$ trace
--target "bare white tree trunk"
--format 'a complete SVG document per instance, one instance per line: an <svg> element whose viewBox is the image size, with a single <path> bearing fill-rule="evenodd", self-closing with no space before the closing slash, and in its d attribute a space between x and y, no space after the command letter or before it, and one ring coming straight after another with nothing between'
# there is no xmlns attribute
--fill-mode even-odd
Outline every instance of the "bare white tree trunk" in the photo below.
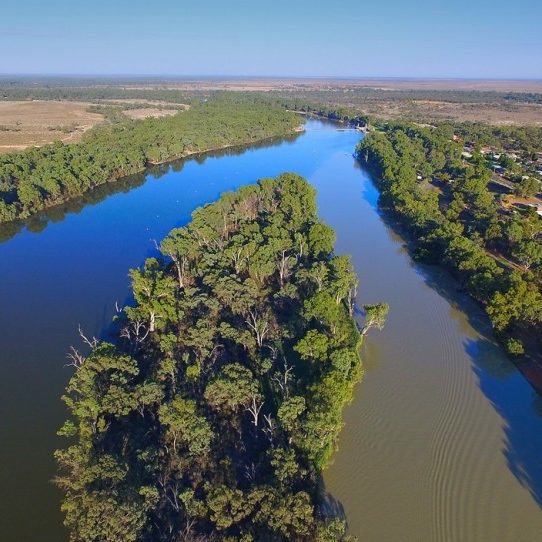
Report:
<svg viewBox="0 0 542 542"><path fill-rule="evenodd" d="M259 347L262 347L265 338L269 330L269 325L268 321L255 310L250 310L249 315L246 322L255 333L257 343Z"/></svg>
<svg viewBox="0 0 542 542"><path fill-rule="evenodd" d="M245 410L249 412L252 416L253 420L252 421L255 427L258 427L258 423L259 415L261 409L264 403L262 400L255 395L253 395L252 398L251 403Z"/></svg>

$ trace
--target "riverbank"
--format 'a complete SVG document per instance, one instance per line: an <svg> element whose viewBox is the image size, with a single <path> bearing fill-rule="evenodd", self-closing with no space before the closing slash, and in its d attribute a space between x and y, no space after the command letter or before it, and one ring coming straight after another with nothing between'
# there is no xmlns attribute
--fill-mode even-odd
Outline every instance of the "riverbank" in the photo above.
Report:
<svg viewBox="0 0 542 542"><path fill-rule="evenodd" d="M27 218L36 213L82 195L97 186L113 182L123 177L141 172L150 166L233 146L242 146L296 133L299 128L299 117L278 106L256 99L225 97L200 103L175 116L135 121L124 121L98 127L88 133L82 142L66 145L59 142L46 146L0 156L0 223Z"/></svg>
<svg viewBox="0 0 542 542"><path fill-rule="evenodd" d="M290 132L282 134L268 136L257 139L208 148L203 150L191 151L159 161L150 161L142 167L129 174L111 178L103 183L97 184L77 195L64 198L60 198L46 205L38 211L28 216L11 220L0 221L0 227L18 223L31 218L40 212L49 211L66 204L76 198L82 197L107 184L113 184L134 176L144 173L153 167L172 163L190 158L195 158L223 150L234 149L238 149L275 140L302 133L304 129L301 125Z"/></svg>
<svg viewBox="0 0 542 542"><path fill-rule="evenodd" d="M167 164L193 157L203 156L213 152L217 152L228 149L234 149L246 147L275 140L292 135L299 134L304 132L304 128L302 125L293 129L291 132L283 134L273 135L266 137L238 143L223 145L202 150L192 151L173 157L165 159L161 161L152 161L139 171L135 172L135 174L144 172L149 169L149 167Z"/></svg>
<svg viewBox="0 0 542 542"><path fill-rule="evenodd" d="M509 360L514 364L530 385L538 394L542 396L542 353L539 348L537 338L534 333L516 333L502 332L499 337L495 332L496 339L504 349L506 341L521 336L525 352L515 355L508 355ZM381 199L379 195L378 204L380 209L386 216L388 225L406 240L410 256L414 260L419 259L420 255L419 251L422 247L419 240L409 228L402 216L390 206L381 205ZM466 289L465 285L461 286L457 272L452 268L441 263L438 266L447 272L457 284L458 291L463 291L473 299L484 312L486 304ZM378 171L371 162L362 160L360 156L356 156L357 161L373 173L372 179L379 193L383 180L378 177Z"/></svg>

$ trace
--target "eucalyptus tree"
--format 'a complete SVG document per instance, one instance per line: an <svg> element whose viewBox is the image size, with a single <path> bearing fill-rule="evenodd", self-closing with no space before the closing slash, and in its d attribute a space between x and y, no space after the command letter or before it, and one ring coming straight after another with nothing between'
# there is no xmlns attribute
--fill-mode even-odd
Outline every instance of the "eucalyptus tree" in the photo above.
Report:
<svg viewBox="0 0 542 542"><path fill-rule="evenodd" d="M358 282L348 257L333 254L334 232L317 218L314 189L298 175L286 174L222 196L220 200L195 211L189 225L173 230L161 243L162 254L130 273L135 304L122 309L116 319L119 331L115 344L97 343L87 359L75 357L77 367L64 396L71 415L61 431L73 443L57 453L60 469L58 483L65 493L63 508L72 540L86 542L223 540L228 541L310 541L349 540L343 521L324 515L318 481L333 452L342 424L342 411L362 373L359 351L361 334L351 313Z"/></svg>

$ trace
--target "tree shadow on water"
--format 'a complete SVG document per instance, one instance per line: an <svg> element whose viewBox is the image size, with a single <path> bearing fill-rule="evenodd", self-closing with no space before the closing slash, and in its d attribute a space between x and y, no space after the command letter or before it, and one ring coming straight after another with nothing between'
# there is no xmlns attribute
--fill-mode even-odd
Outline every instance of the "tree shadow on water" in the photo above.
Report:
<svg viewBox="0 0 542 542"><path fill-rule="evenodd" d="M419 275L423 277L425 283L433 289L451 305L450 317L456 320L467 337L463 342L464 350L472 364L472 368L478 380L479 388L502 419L504 438L502 451L507 461L507 466L523 487L527 489L541 508L542 505L542 397L536 392L495 339L488 319L480 305L461 289L459 284L448 272L437 267L413 263Z"/></svg>
<svg viewBox="0 0 542 542"><path fill-rule="evenodd" d="M349 526L346 512L342 503L330 493L326 490L325 483L322 476L318 481L319 505L319 512L324 518L333 519L338 519L345 522L347 530Z"/></svg>
<svg viewBox="0 0 542 542"><path fill-rule="evenodd" d="M409 264L427 285L447 301L450 306L450 318L455 320L466 337L462 345L472 364L472 368L478 379L479 388L502 419L504 436L502 451L507 461L507 466L522 486L526 488L538 505L542 508L542 397L537 393L495 340L489 320L480 305L464 292L459 282L444 269L437 266L420 264L413 259L413 241L393 218L378 206L378 192L369 173L368 178L369 182L364 183L364 197L374 208L388 228L388 233L393 241L400 244L402 248L409 256Z"/></svg>
<svg viewBox="0 0 542 542"><path fill-rule="evenodd" d="M236 156L240 156L248 152L263 148L280 147L278 146L293 144L302 134L296 133L271 138L246 144L234 145L226 148L199 152L185 157L158 164L150 165L140 172L109 181L99 185L84 193L59 204L42 210L28 218L0 224L0 243L6 242L25 230L34 233L39 233L45 230L49 224L61 222L69 215L81 213L86 207L98 205L111 196L120 193L126 193L145 184L149 180L158 180L171 172L180 173L187 163L193 161L200 165L204 164L208 159Z"/></svg>
<svg viewBox="0 0 542 542"><path fill-rule="evenodd" d="M542 506L542 399L531 387L517 370L511 374L507 371L504 376L498 368L503 366L504 355L498 346L483 338L465 341L465 350L473 363L473 368L478 378L480 389L503 420L504 441L503 452L510 470L521 484L529 491L540 507Z"/></svg>

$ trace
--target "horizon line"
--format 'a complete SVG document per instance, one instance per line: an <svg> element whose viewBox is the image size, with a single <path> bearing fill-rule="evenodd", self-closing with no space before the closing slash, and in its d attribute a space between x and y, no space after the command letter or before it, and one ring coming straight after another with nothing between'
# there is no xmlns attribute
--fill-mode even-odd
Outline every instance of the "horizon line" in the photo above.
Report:
<svg viewBox="0 0 542 542"><path fill-rule="evenodd" d="M315 79L334 80L354 80L361 81L365 80L434 81L509 81L507 82L518 81L542 82L542 77L498 77L446 76L420 76L396 75L392 76L376 75L365 75L361 76L347 75L259 75L233 74L186 74L164 73L159 74L141 73L93 73L31 72L0 72L0 77L35 77L96 78L147 78L158 79L162 78L185 79L246 79L257 80L268 79L291 80Z"/></svg>

